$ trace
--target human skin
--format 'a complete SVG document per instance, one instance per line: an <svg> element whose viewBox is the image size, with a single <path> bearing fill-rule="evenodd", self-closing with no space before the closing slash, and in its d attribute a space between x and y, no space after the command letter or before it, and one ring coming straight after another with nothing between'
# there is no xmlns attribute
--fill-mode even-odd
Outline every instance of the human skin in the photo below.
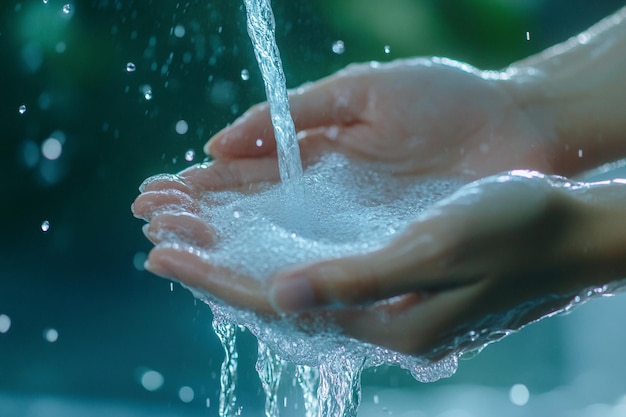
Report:
<svg viewBox="0 0 626 417"><path fill-rule="evenodd" d="M145 234L157 245L150 253L147 268L157 274L203 290L237 306L266 314L325 315L349 335L405 353L426 355L443 352L453 339L483 328L515 329L564 308L582 289L612 284L626 275L626 181L591 184L572 183L543 174L574 176L598 165L626 156L626 128L623 111L626 107L626 8L571 40L499 71L479 71L469 65L441 58L403 60L385 64L355 64L327 78L293 91L290 100L305 168L329 152L340 152L355 161L377 161L393 173L418 180L425 176L460 176L474 181L431 208L384 247L367 254L293 266L271 278L268 284L213 266L201 257L217 240L209 219L201 217L198 200L211 191L232 190L254 193L265 183L278 180L275 146L267 104L259 104L212 138L205 149L215 160L207 167L192 167L177 176L149 182L134 204L134 214L149 221ZM190 248L176 248L161 241L164 230L176 233Z"/></svg>

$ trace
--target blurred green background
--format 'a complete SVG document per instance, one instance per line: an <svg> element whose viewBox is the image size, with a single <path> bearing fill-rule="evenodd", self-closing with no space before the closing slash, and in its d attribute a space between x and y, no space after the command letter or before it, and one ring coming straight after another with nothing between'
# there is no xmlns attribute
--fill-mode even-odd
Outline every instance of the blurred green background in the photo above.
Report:
<svg viewBox="0 0 626 417"><path fill-rule="evenodd" d="M217 405L218 377L222 351L210 328L210 311L183 289L145 273L141 265L150 246L139 231L142 223L131 216L130 205L143 178L162 172L175 172L203 159L201 146L216 132L264 96L264 90L246 32L244 10L238 1L92 0L40 0L20 1L4 0L0 6L0 284L0 314L10 318L10 328L0 335L0 391L23 395L53 395L145 401L204 413L207 398ZM624 1L532 0L274 0L277 34L289 87L323 77L354 61L386 60L419 55L449 56L483 68L498 68L564 40L624 5ZM524 347L507 341L489 348L474 361L463 362L457 376L437 384L475 383L498 387L520 379L536 390L547 390L566 380L557 322L543 325ZM260 391L254 370L254 340L244 334L241 400L248 408L260 410ZM413 382L404 372L383 369L365 374L366 383L431 389ZM144 389L138 380L144 369L156 369L166 378L163 387L153 393ZM192 402L183 405L177 392L181 386L190 386L196 394ZM59 332L56 342L47 342L43 333L51 328ZM334 53L331 45L340 39L345 45L344 53ZM249 80L242 79L241 70L249 70ZM44 220L50 224L48 231L41 230Z"/></svg>

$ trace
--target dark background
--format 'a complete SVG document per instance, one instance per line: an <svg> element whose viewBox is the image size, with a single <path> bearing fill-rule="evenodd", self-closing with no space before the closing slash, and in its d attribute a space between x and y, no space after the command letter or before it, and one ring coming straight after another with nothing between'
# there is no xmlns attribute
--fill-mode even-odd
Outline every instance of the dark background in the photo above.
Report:
<svg viewBox="0 0 626 417"><path fill-rule="evenodd" d="M0 6L0 311L11 319L10 331L0 335L0 391L37 396L45 394L87 398L116 398L180 406L178 387L192 386L197 397L187 408L204 409L207 396L216 405L221 348L212 332L210 311L181 288L143 272L141 264L150 246L140 233L142 222L131 217L130 206L143 179L160 172L175 172L203 159L200 148L215 133L265 94L246 32L244 10L238 1L95 0L91 1L4 1ZM540 0L319 0L274 0L277 32L289 88L328 75L353 61L386 60L415 55L441 55L463 60L482 68L498 68L568 38L624 5L624 1ZM558 347L529 346L512 360L504 352L497 367L479 367L481 358L463 364L457 376L441 384L466 381L496 385L507 381L499 366L524 376L539 389L560 382ZM241 401L255 408L260 404L252 337L244 335ZM366 380L393 385L414 383L403 372L381 370L367 373ZM157 392L147 392L137 380L144 368L156 369L165 376L165 385ZM63 143L61 157L48 161L39 148L50 136ZM551 364L542 373L530 375L524 358ZM52 344L42 337L46 328L56 328L60 338ZM346 52L337 56L330 49L335 40L343 40ZM184 135L176 132L175 125L181 119L190 127ZM190 149L197 155L190 163L183 156ZM249 69L250 80L240 78L241 69ZM185 28L184 37L175 36L178 24ZM69 15L61 11L66 2L72 6ZM126 72L128 62L135 63L135 72ZM50 221L49 231L41 231L43 221ZM144 97L149 84L153 98ZM24 115L17 110L25 104Z"/></svg>

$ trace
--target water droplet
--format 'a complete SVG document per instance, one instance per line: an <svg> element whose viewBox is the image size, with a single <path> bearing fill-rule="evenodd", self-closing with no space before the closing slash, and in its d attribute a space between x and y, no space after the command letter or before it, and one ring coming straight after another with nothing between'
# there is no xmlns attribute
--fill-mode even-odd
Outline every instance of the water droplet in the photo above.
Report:
<svg viewBox="0 0 626 417"><path fill-rule="evenodd" d="M180 400L185 403L190 403L194 398L195 394L192 388L187 386L184 386L179 389L178 394Z"/></svg>
<svg viewBox="0 0 626 417"><path fill-rule="evenodd" d="M384 48L384 53L386 54L390 54L391 50L391 47L389 45L385 45Z"/></svg>
<svg viewBox="0 0 626 417"><path fill-rule="evenodd" d="M126 72L134 72L136 69L136 65L132 62L128 62L126 65Z"/></svg>
<svg viewBox="0 0 626 417"><path fill-rule="evenodd" d="M20 114L24 114L26 111L27 110L25 105L21 105L19 108L19 112Z"/></svg>
<svg viewBox="0 0 626 417"><path fill-rule="evenodd" d="M185 152L185 160L189 162L193 161L195 157L195 151L192 149L190 149Z"/></svg>
<svg viewBox="0 0 626 417"><path fill-rule="evenodd" d="M174 290L174 286L173 282L170 282L170 291L173 292Z"/></svg>
<svg viewBox="0 0 626 417"><path fill-rule="evenodd" d="M144 265L147 259L147 254L144 252L139 251L134 254L133 259L133 265L136 270L140 271L144 271L145 269Z"/></svg>
<svg viewBox="0 0 626 417"><path fill-rule="evenodd" d="M188 123L184 120L180 120L176 123L175 128L177 134L183 135L187 133L189 128Z"/></svg>
<svg viewBox="0 0 626 417"><path fill-rule="evenodd" d="M263 144L263 140L259 138L260 139L257 139L255 143L257 147L261 147Z"/></svg>
<svg viewBox="0 0 626 417"><path fill-rule="evenodd" d="M376 405L378 405L380 400L379 401L379 397L378 395L374 395L373 399L373 403Z"/></svg>
<svg viewBox="0 0 626 417"><path fill-rule="evenodd" d="M343 41L342 40L338 40L332 44L332 51L336 54L343 54L345 51L345 46Z"/></svg>
<svg viewBox="0 0 626 417"><path fill-rule="evenodd" d="M211 402L210 398L207 397L206 400L206 408L210 408L211 404Z"/></svg>
<svg viewBox="0 0 626 417"><path fill-rule="evenodd" d="M64 42L58 42L55 47L55 51L58 53L64 53L67 49L67 44Z"/></svg>
<svg viewBox="0 0 626 417"><path fill-rule="evenodd" d="M530 394L528 389L525 385L521 384L516 384L511 387L509 394L510 401L514 404L519 406L523 406L527 404L530 398Z"/></svg>
<svg viewBox="0 0 626 417"><path fill-rule="evenodd" d="M44 220L41 225L41 229L43 232L47 232L50 228L50 222L48 220Z"/></svg>
<svg viewBox="0 0 626 417"><path fill-rule="evenodd" d="M234 210L233 212L233 216L235 219L239 219L241 216L241 212L238 210Z"/></svg>
<svg viewBox="0 0 626 417"><path fill-rule="evenodd" d="M530 32L526 32L526 40L529 41L530 39Z"/></svg>
<svg viewBox="0 0 626 417"><path fill-rule="evenodd" d="M71 13L72 9L72 6L69 4L65 4L62 9L63 11L63 13L67 14Z"/></svg>
<svg viewBox="0 0 626 417"><path fill-rule="evenodd" d="M242 69L240 75L242 80L246 81L249 80L250 76L249 71L246 69Z"/></svg>
<svg viewBox="0 0 626 417"><path fill-rule="evenodd" d="M153 96L153 94L151 86L147 84L143 85L140 88L141 93L146 100L152 100Z"/></svg>
<svg viewBox="0 0 626 417"><path fill-rule="evenodd" d="M578 157L581 158L583 157L583 151L584 150L580 149L578 151Z"/></svg>
<svg viewBox="0 0 626 417"><path fill-rule="evenodd" d="M41 151L44 157L49 160L56 160L61 156L62 152L62 143L56 138L51 137L47 139L42 143L41 147Z"/></svg>
<svg viewBox="0 0 626 417"><path fill-rule="evenodd" d="M9 330L11 326L11 322L10 317L4 314L0 314L0 333L7 333Z"/></svg>
<svg viewBox="0 0 626 417"><path fill-rule="evenodd" d="M49 4L48 3L49 0L43 0L44 5L45 4Z"/></svg>
<svg viewBox="0 0 626 417"><path fill-rule="evenodd" d="M58 332L56 329L52 328L47 328L49 329L44 330L44 336L45 340L51 343L53 343L57 341L59 336Z"/></svg>
<svg viewBox="0 0 626 417"><path fill-rule="evenodd" d="M176 25L173 31L174 36L175 36L178 38L182 38L185 36L186 30L184 26L179 24L180 25Z"/></svg>
<svg viewBox="0 0 626 417"><path fill-rule="evenodd" d="M151 391L155 391L162 387L164 382L164 378L162 374L156 371L152 370L148 370L143 372L140 378L140 383L146 390Z"/></svg>

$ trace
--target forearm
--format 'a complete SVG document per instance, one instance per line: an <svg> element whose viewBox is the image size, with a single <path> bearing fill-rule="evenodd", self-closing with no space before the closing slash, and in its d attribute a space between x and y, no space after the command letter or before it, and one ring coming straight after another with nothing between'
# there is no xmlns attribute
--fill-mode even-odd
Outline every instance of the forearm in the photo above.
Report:
<svg viewBox="0 0 626 417"><path fill-rule="evenodd" d="M506 71L510 76L509 84L513 92L530 115L546 125L553 136L549 149L553 159L556 173L568 176L626 156L626 7L586 31L537 55L512 64Z"/></svg>

